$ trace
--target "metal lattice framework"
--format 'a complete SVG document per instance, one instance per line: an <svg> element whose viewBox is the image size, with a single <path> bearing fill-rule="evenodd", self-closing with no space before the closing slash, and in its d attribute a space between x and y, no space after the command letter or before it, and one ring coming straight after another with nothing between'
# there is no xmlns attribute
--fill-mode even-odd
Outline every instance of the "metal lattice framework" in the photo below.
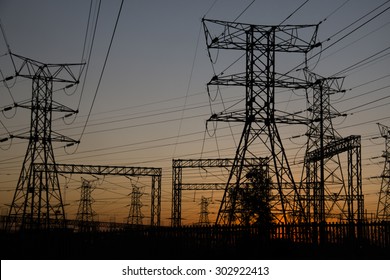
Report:
<svg viewBox="0 0 390 280"><path fill-rule="evenodd" d="M46 166L36 163L35 168L38 172L45 169L54 172L54 169L57 173L66 174L84 174L106 176L114 176L137 177L151 177L151 190L150 197L151 195L150 221L150 225L155 226L159 226L161 217L161 186L162 168L139 167L119 166L89 165L67 164L50 164Z"/></svg>
<svg viewBox="0 0 390 280"><path fill-rule="evenodd" d="M45 167L50 164L55 164L52 142L67 142L69 146L77 141L53 131L52 126L52 115L57 112L72 114L77 112L53 100L54 87L58 84L63 88L68 88L78 83L78 79L71 70L76 66L80 68L81 64L47 64L11 53L16 71L15 76L23 77L32 80L32 97L30 102L14 104L31 111L30 128L29 134L11 135L12 138L25 139L29 141L19 178L11 205L7 225L7 230L39 230L53 228L63 228L65 224L65 215L58 178L56 170L49 170ZM38 162L45 168L38 172L33 168ZM22 223L17 223L18 219Z"/></svg>
<svg viewBox="0 0 390 280"><path fill-rule="evenodd" d="M94 182L87 180L82 178L82 184L80 188L80 198L79 205L76 217L78 232L90 232L95 230L93 225L95 220L96 212L92 209L92 205L94 201L92 196L92 192L95 188Z"/></svg>
<svg viewBox="0 0 390 280"><path fill-rule="evenodd" d="M241 73L215 75L208 84L208 86L241 86L245 88L245 108L231 112L224 111L220 113L212 115L209 121L242 122L244 125L234 161L217 217L216 224L243 224L238 215L240 211L237 202L239 186L245 178L243 172L243 164L246 157L258 157L259 151L254 148L258 144L265 146L269 160L270 178L274 185L271 191L275 202L272 206L272 212L279 221L294 222L303 209L297 184L296 185L276 123L306 124L306 120L301 118L275 114L275 88L288 88L293 89L306 88L308 85L307 81L276 72L277 52L303 54L320 45L316 41L318 25L284 25L272 26L247 24L204 19L203 22L206 39L207 49L243 51L245 55L245 72ZM217 35L212 35L211 29L217 30L212 33ZM234 187L230 187L233 182Z"/></svg>
<svg viewBox="0 0 390 280"><path fill-rule="evenodd" d="M307 182L308 186L308 203L307 214L310 221L325 223L327 219L338 217L349 222L360 222L363 220L364 208L364 200L362 192L361 155L361 136L348 136L348 137L335 140L324 146L306 154L306 169L308 173ZM348 179L345 185L338 186L333 193L325 184L330 184L329 180L332 176L328 169L321 165L321 161L326 161L335 157L339 159L339 155L347 151L347 159ZM340 169L340 164L335 167ZM336 172L334 168L329 170Z"/></svg>
<svg viewBox="0 0 390 280"><path fill-rule="evenodd" d="M385 139L385 149L382 156L384 157L384 167L383 171L381 175L382 180L381 183L381 188L379 194L376 216L376 220L390 221L390 128L387 126L378 123L379 128L381 136Z"/></svg>
<svg viewBox="0 0 390 280"><path fill-rule="evenodd" d="M133 185L132 187L132 191L130 195L131 199L130 206L129 214L127 218L127 224L135 226L144 224L143 223L143 215L141 210L143 205L141 201L141 198L143 194L141 191L140 187Z"/></svg>
<svg viewBox="0 0 390 280"><path fill-rule="evenodd" d="M363 216L363 203L361 175L360 141L360 137L356 136L352 136L344 138L334 129L332 120L342 115L331 105L331 96L344 91L342 87L344 81L344 77L337 77L325 78L317 74L305 70L305 74L306 78L311 85L307 90L307 95L308 109L311 121L308 125L307 137L307 145L301 182L306 185L306 196L305 203L307 220L314 222L322 222L337 217L342 220L353 221L361 220ZM345 169L340 158L342 152L348 152L347 159L347 173L348 177L345 178Z"/></svg>
<svg viewBox="0 0 390 280"><path fill-rule="evenodd" d="M203 196L201 198L200 208L199 219L198 225L209 225L210 223L208 215L209 214L208 207L210 203L210 198L207 198Z"/></svg>
<svg viewBox="0 0 390 280"><path fill-rule="evenodd" d="M225 190L226 186L226 183L216 183L212 182L202 183L187 183L183 182L183 169L206 169L218 167L219 168L231 168L234 164L234 159L227 159L176 159L172 160L172 207L171 222L172 226L181 226L182 200L182 191L197 190ZM243 160L242 172L246 174L254 169L261 168L265 168L267 173L267 165L268 159L260 158L247 158ZM235 185L231 184L231 188Z"/></svg>

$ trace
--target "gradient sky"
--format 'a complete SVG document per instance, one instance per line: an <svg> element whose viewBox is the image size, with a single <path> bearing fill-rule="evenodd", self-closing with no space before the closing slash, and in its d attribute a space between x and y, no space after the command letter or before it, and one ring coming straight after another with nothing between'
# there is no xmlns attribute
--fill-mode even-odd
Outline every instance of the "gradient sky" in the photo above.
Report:
<svg viewBox="0 0 390 280"><path fill-rule="evenodd" d="M230 21L235 20L252 1L214 0L191 1L187 0L143 0L125 1L105 71L85 133L81 135L96 89L120 4L116 1L102 1L91 59L83 93L80 86L74 91L59 91L54 98L75 110L80 103L78 116L63 120L61 114L54 115L53 129L81 142L79 146L65 149L61 143L55 144L56 161L62 163L163 167L162 208L162 224L170 224L171 198L171 166L173 158L200 158L233 157L241 128L234 123L231 129L225 124L219 123L213 138L213 126L205 134L205 122L211 114L221 110L221 97L211 102L206 92L206 84L213 75L213 68L208 56L201 21L202 17ZM387 0L330 0L311 0L283 23L288 24L316 24L323 21L319 27L318 40L323 42L323 49L335 43L310 62L309 67L322 76L331 76L361 61L356 67L340 74L345 77L344 87L347 93L332 97L336 109L348 117L333 119L334 128L343 136L362 135L363 190L367 212L375 213L381 179L372 178L381 174L383 166L384 139L380 138L377 122L390 126L389 101L390 76L389 63L390 31L390 10L387 11L336 43L341 38L379 12L390 7L390 3L355 24L348 26ZM90 1L65 1L53 0L22 1L0 0L0 17L11 52L47 63L77 63L81 61ZM96 180L95 201L94 208L101 220L123 221L129 210L131 184L144 185L143 212L148 218L150 199L147 180L143 178L123 178L82 176L89 180ZM16 139L0 144L0 212L5 213L12 199L27 145L26 141ZM301 0L257 0L238 18L239 22L267 25L279 24L305 1ZM294 173L299 178L302 167L299 163L303 159L305 137L293 137L305 133L305 126L281 126L280 131ZM29 112L20 108L0 114L0 138L6 137L8 133L17 134L29 130ZM183 223L191 223L198 218L201 196L212 197L210 220L214 219L221 193L189 192L182 195L186 207ZM9 91L4 85L0 85L0 109L31 97L31 81L18 78ZM68 218L73 218L77 211L81 177L75 176L60 176L62 187L66 188L65 201ZM281 94L279 108L289 112L305 109L306 104L301 92L290 92ZM13 74L4 38L0 36L0 69L5 77ZM214 53L216 73L220 73L237 56ZM229 106L244 96L243 88L233 92L227 88L222 91L225 105ZM285 67L291 63L284 55L277 63ZM195 171L186 178L206 177L199 171ZM226 170L217 170L213 174L220 177L226 176ZM86 38L89 47L92 33L90 29ZM243 59L236 64L243 67ZM93 16L97 4L94 0Z"/></svg>

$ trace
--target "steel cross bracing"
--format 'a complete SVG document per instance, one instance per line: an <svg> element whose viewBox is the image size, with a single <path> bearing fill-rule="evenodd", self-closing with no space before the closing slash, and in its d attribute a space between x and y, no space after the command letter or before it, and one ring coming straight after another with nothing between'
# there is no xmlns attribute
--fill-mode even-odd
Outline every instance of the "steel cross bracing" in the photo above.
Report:
<svg viewBox="0 0 390 280"><path fill-rule="evenodd" d="M385 140L385 149L382 156L384 157L384 167L383 171L381 175L382 180L381 183L381 188L379 193L379 197L377 206L376 219L384 221L390 221L390 128L387 126L378 123L379 130L381 135Z"/></svg>
<svg viewBox="0 0 390 280"><path fill-rule="evenodd" d="M19 230L39 230L65 227L65 215L57 173L46 169L47 164L55 164L52 142L67 142L69 146L77 141L53 131L52 126L52 115L57 112L72 113L77 112L53 100L53 92L58 89L58 83L62 89L71 87L79 82L78 77L73 74L72 68L77 66L77 70L81 69L83 64L46 64L21 56L11 54L15 68L15 77L23 77L32 80L32 99L28 102L15 104L15 106L25 108L31 111L30 130L28 134L11 135L11 138L27 139L29 142L19 178L10 208L6 229L10 231ZM45 167L38 172L32 167L37 163L41 163Z"/></svg>
<svg viewBox="0 0 390 280"><path fill-rule="evenodd" d="M183 169L197 169L195 168L206 170L210 168L231 168L234 164L234 159L224 158L218 159L172 159L172 202L171 225L174 226L181 226L182 191L191 190L226 190L226 183L216 183L212 182L202 183L187 183L183 182ZM247 158L242 162L244 163L243 170L247 173L254 169L261 168L265 168L268 161L266 158ZM234 186L232 182L230 187Z"/></svg>
<svg viewBox="0 0 390 280"><path fill-rule="evenodd" d="M308 125L306 151L301 181L303 185L301 189L306 189L306 194L304 200L306 221L324 222L335 217L336 214L340 220L357 221L361 220L363 216L363 197L362 193L360 136L350 136L343 139L333 127L332 119L342 116L331 104L331 95L343 92L342 86L344 81L344 77L337 77L325 78L317 74L312 73L305 69L305 74L307 81L313 85L307 88L307 95L308 109L311 121ZM348 162L347 171L348 179L345 178L345 169L340 159L340 154L344 152L348 152L347 157Z"/></svg>
<svg viewBox="0 0 390 280"><path fill-rule="evenodd" d="M273 199L272 212L275 219L285 222L295 222L303 209L297 184L296 185L276 123L306 124L308 120L295 116L287 115L279 116L275 114L275 88L284 88L297 89L310 87L307 81L290 76L281 74L276 71L275 60L276 62L278 52L304 54L319 46L316 40L318 25L284 25L272 26L247 24L204 19L203 24L208 49L238 50L245 52L245 72L228 75L222 73L213 77L207 86L240 86L245 87L245 108L231 112L223 112L212 115L208 121L243 122L244 126L224 194L216 220L216 224L242 224L239 207L237 203L238 190L241 183L246 178L242 172L243 161L248 157L258 157L259 151L254 149L255 143L265 146L269 160L270 179L273 183L271 191ZM233 189L229 186L232 182L236 185Z"/></svg>
<svg viewBox="0 0 390 280"><path fill-rule="evenodd" d="M34 167L38 172L45 169L49 171L64 174L84 174L108 176L122 176L137 177L144 176L151 177L151 214L150 225L155 226L159 226L161 217L161 184L162 170L161 168L139 167L120 166L92 165L66 164L49 164L46 166L37 163Z"/></svg>

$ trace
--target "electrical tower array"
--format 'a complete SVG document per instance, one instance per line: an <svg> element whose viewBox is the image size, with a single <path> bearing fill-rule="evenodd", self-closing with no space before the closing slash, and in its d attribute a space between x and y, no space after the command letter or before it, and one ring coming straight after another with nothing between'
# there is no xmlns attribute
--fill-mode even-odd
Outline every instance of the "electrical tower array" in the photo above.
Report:
<svg viewBox="0 0 390 280"><path fill-rule="evenodd" d="M23 77L32 80L32 97L30 102L14 104L15 106L31 110L30 129L29 134L11 135L12 138L25 139L29 141L19 178L10 208L6 230L38 230L65 227L65 214L57 172L46 168L50 164L55 164L55 158L53 150L53 142L64 142L71 146L78 142L52 130L52 118L54 113L62 113L73 114L77 112L53 100L54 84L60 84L64 88L68 88L78 83L78 77L73 74L72 67L80 68L81 64L48 64L17 55L11 54L15 68L15 76ZM33 168L37 164L42 164L44 168L38 172ZM17 62L20 62L20 67L16 67Z"/></svg>
<svg viewBox="0 0 390 280"><path fill-rule="evenodd" d="M246 157L259 157L259 153L268 157L268 181L272 183L270 194L270 202L273 218L278 221L293 222L299 218L298 214L303 212L304 206L300 198L299 185L295 183L288 159L277 127L277 123L300 124L306 124L306 120L301 119L287 115L276 115L275 110L275 88L290 89L306 88L308 85L307 81L277 72L276 63L278 53L305 54L320 45L316 42L318 25L280 25L274 26L258 25L203 19L204 30L208 49L229 50L245 52L245 72L227 75L223 73L214 76L207 86L239 86L245 88L245 108L232 112L225 111L211 116L209 121L240 122L244 125L234 161L218 213L216 224L244 224L243 207L239 199L239 189L249 180L242 171L243 162ZM258 145L265 147L265 151L259 151ZM212 33L211 29L217 30Z"/></svg>
<svg viewBox="0 0 390 280"><path fill-rule="evenodd" d="M86 180L82 178L82 184L80 188L80 198L78 210L76 217L78 228L78 232L90 232L95 230L93 224L95 220L96 212L92 209L92 205L94 201L92 197L92 192L96 187L94 182Z"/></svg>
<svg viewBox="0 0 390 280"><path fill-rule="evenodd" d="M378 123L379 130L381 135L385 140L385 150L383 151L384 165L383 171L381 175L382 180L381 181L381 188L380 188L378 204L377 203L376 219L380 221L390 221L390 127Z"/></svg>

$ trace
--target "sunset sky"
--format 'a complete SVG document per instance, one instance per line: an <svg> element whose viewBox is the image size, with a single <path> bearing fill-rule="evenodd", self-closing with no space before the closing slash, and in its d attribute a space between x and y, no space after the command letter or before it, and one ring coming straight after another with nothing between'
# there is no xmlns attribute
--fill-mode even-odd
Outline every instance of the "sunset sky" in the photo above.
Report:
<svg viewBox="0 0 390 280"><path fill-rule="evenodd" d="M53 114L53 130L82 142L77 146L64 148L64 143L54 143L57 163L137 166L162 168L162 225L170 225L172 190L172 159L234 157L235 148L241 133L241 124L234 123L229 127L226 123L210 124L206 132L206 120L224 106L228 107L243 99L245 92L243 88L221 89L221 94L213 92L208 96L206 86L214 74L222 71L242 53L211 53L215 64L210 63L201 22L203 18L242 22L261 25L294 24L320 24L317 37L324 51L309 61L309 69L325 77L336 75L345 77L344 85L345 93L332 97L333 105L340 113L348 116L333 119L334 127L341 136L362 135L363 192L365 196L365 208L368 213L375 213L381 180L373 177L380 176L384 165L383 159L384 139L380 137L377 122L390 126L390 68L390 1L378 0L310 0L297 11L293 13L305 0L271 0L198 0L142 0L125 1L100 86L97 91L97 86L111 38L121 1L117 0L107 1L102 0L89 66L84 69L79 86L65 91L61 90L54 94L55 100L80 111L78 115L64 119L64 114ZM86 51L91 50L92 28L86 33L90 1L51 1L47 0L23 1L0 0L0 20L10 49L13 53L47 63L81 63L84 39L87 38ZM143 188L142 202L145 225L149 216L150 198L149 178L101 177L60 175L67 218L74 218L77 211L82 177L96 182L94 209L101 220L115 220L121 223L128 215L132 183ZM4 84L0 84L0 139L28 131L30 116L27 110L20 108L4 112L4 107L30 99L31 95L31 80L20 78L8 81L9 91ZM15 139L0 143L0 214L5 214L12 199L27 146L27 141ZM307 129L301 125L280 125L280 133L297 181L301 173L306 138L302 136ZM210 198L210 220L214 220L222 192L188 192L183 193L183 224L197 222L202 195ZM278 108L291 113L307 108L303 92L285 91L277 93ZM0 69L4 78L14 74L4 37L0 35ZM206 176L214 176L214 181L226 179L227 170L217 170L210 174L195 169L185 180L207 180ZM276 63L287 70L292 63L284 54ZM98 1L92 1L91 21L95 20ZM245 62L243 58L237 62L237 68L243 67ZM93 103L92 110L87 125L86 120Z"/></svg>

